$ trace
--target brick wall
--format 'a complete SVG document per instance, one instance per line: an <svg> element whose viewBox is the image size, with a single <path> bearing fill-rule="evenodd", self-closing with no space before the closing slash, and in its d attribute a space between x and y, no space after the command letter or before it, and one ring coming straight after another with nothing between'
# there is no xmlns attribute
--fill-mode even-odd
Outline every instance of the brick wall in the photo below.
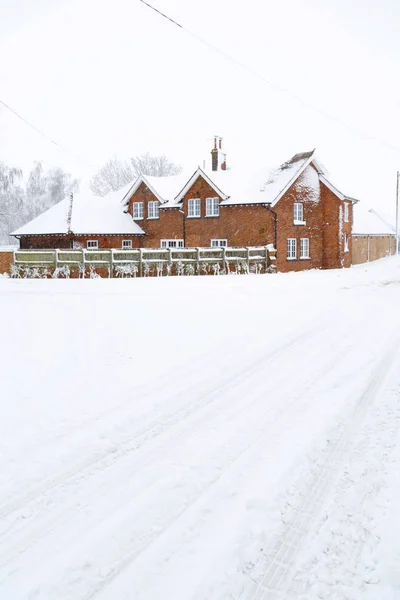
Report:
<svg viewBox="0 0 400 600"><path fill-rule="evenodd" d="M362 236L358 235L353 237L352 242L352 265L361 264L369 261L373 261L388 256L395 254L395 235L374 235L370 236L366 235Z"/></svg>
<svg viewBox="0 0 400 600"><path fill-rule="evenodd" d="M25 250L30 249L52 249L56 248L61 249L72 248L72 236L62 235L47 235L29 236L25 235L20 237L20 248Z"/></svg>
<svg viewBox="0 0 400 600"><path fill-rule="evenodd" d="M159 210L159 219L148 218L148 202L155 201L160 205L158 199L146 185L142 183L131 198L128 207L128 212L133 216L133 202L143 202L144 206L144 219L136 221L146 233L142 241L143 247L152 248L152 247L159 248L161 239L183 239L183 214L176 208Z"/></svg>
<svg viewBox="0 0 400 600"><path fill-rule="evenodd" d="M87 241L92 240L97 240L98 242L99 248L109 249L113 248L117 249L121 249L123 240L128 240L132 241L132 248L140 248L142 245L142 238L145 236L133 235L94 235L76 235L74 238L74 246L80 245L82 248L87 249Z"/></svg>
<svg viewBox="0 0 400 600"><path fill-rule="evenodd" d="M299 179L294 183L279 201L274 209L277 213L278 217L277 262L278 271L285 272L322 267L323 243L322 227L323 217L322 201L314 194L307 183L311 180L318 191L319 184L318 175L314 167L309 166ZM294 205L295 201L303 204L303 211L304 225L294 225ZM287 258L287 238L295 238L297 242L297 260ZM300 259L300 238L309 238L310 254L310 259Z"/></svg>
<svg viewBox="0 0 400 600"><path fill-rule="evenodd" d="M322 262L323 268L330 269L334 268L351 267L352 245L352 235L351 235L353 215L353 207L350 201L347 202L349 209L349 218L348 222L344 222L344 202L339 199L325 184L321 182L321 197L323 209L323 257ZM348 251L345 253L344 242L344 236L346 233L348 237Z"/></svg>
<svg viewBox="0 0 400 600"><path fill-rule="evenodd" d="M0 247L0 274L6 274L4 273L10 274L11 265L13 264L14 260L14 254L12 250L2 250Z"/></svg>

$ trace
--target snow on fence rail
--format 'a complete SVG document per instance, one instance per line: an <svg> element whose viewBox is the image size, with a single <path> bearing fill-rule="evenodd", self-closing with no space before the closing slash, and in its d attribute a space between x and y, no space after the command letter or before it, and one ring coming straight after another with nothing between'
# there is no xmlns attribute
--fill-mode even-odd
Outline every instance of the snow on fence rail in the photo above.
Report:
<svg viewBox="0 0 400 600"><path fill-rule="evenodd" d="M14 252L14 263L11 273L13 277L67 277L71 276L90 277L122 277L175 275L226 274L273 272L275 268L275 251L272 245L253 247L186 248L138 249L121 250L117 249L79 250L70 249L50 250L19 250Z"/></svg>

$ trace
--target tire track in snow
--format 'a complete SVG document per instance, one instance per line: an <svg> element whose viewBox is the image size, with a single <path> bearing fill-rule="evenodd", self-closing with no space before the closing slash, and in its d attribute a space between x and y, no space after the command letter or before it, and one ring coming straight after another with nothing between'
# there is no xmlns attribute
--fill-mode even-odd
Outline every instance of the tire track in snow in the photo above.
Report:
<svg viewBox="0 0 400 600"><path fill-rule="evenodd" d="M339 476L342 470L344 461L352 446L354 436L359 428L368 409L373 403L377 393L384 382L390 370L398 351L399 345L399 340L395 340L390 346L374 371L364 392L359 399L351 414L350 418L336 426L335 430L339 432L338 438L325 458L311 485L304 495L301 504L294 517L287 525L278 540L273 541L267 551L267 555L272 557L263 577L255 585L248 596L248 600L285 600L295 573L296 564L308 539L318 524L324 503L332 486Z"/></svg>
<svg viewBox="0 0 400 600"><path fill-rule="evenodd" d="M123 558L115 567L108 577L104 578L89 592L83 596L78 596L80 600L90 600L100 594L107 587L133 562L172 527L185 514L195 507L197 503L211 493L214 488L224 477L228 476L231 472L250 450L261 441L264 443L265 439L265 432L270 424L277 421L281 415L286 414L288 410L294 405L299 404L299 396L294 396L292 400L287 404L279 409L275 415L264 424L260 432L255 436L251 436L250 440L239 452L235 454L228 460L228 464L221 468L219 475L209 482L207 486L200 491L196 493L179 513L174 515L165 522L162 527L155 531L153 530L147 538L134 546L128 544L123 548L121 554ZM338 363L344 360L343 350L341 349L334 357L330 356L329 362L316 372L306 386L302 387L301 397L305 398L307 403L309 389L322 377L327 373L333 370ZM277 382L278 386L284 382Z"/></svg>
<svg viewBox="0 0 400 600"><path fill-rule="evenodd" d="M35 519L35 529L18 542L7 546L7 550L0 555L0 564L3 566L10 562L18 555L26 551L37 542L52 532L52 528L66 521L76 509L75 504L63 509L61 516L58 512L49 520L46 513L55 507L46 502L42 508L42 513L47 519L43 524L40 520L41 512L30 516ZM251 403L241 403L238 408L228 403L231 416L224 411L224 421L229 424L229 419L235 422L238 415L242 413L246 414L264 398L259 393ZM343 353L341 349L335 356L330 358L326 365L312 376L309 384L302 388L302 395L326 373L332 370L337 362L343 360ZM299 399L297 395L293 394L292 399L289 403L274 409L263 425L267 426L287 411L290 406L296 405ZM130 478L150 463L153 457L149 455L142 458L128 473L124 471L123 478ZM196 432L203 430L205 421L209 420L209 414L204 414L199 422L195 422L195 428L190 426L189 436L196 435ZM309 342L311 337L302 335L288 343L282 348L282 352L289 346L294 348L305 341ZM255 373L264 370L264 364L256 364L249 370L248 377L253 377ZM288 381L286 375L282 374L280 378L274 382L274 389L278 389ZM225 386L212 393L219 395L220 389L231 388L236 394L237 390L237 382L232 382L232 386ZM93 490L91 494L95 497L103 491L104 481L100 487ZM147 488L135 490L135 499L147 492ZM79 484L83 478L76 475L69 484ZM242 376L241 385L245 393L248 383L247 379ZM185 430L173 442L178 442L189 433ZM157 456L160 452L160 448L150 449ZM116 461L115 456L113 462L104 466L107 468L112 467ZM96 471L92 471L87 475L100 474ZM120 478L121 474L116 474L116 481ZM62 496L65 492L65 484L62 489ZM279 358L280 351L273 356ZM134 449L145 450L143 446ZM14 539L17 533L11 531ZM170 439L164 440L169 445ZM28 519L24 519L24 527ZM128 498L125 503L130 503ZM106 485L110 485L109 479ZM4 535L2 541L6 541ZM203 407L207 408L209 403ZM157 482L155 477L153 483ZM72 496L75 503L76 498ZM227 402L226 397L223 402Z"/></svg>
<svg viewBox="0 0 400 600"><path fill-rule="evenodd" d="M268 368L270 364L290 347L300 344L305 339L303 331L275 350L270 350L264 354L254 363L240 370L236 375L227 377L222 384L215 389L199 397L190 406L185 406L170 414L165 416L162 421L157 421L133 436L126 436L127 440L120 444L116 452L105 451L97 452L79 463L59 476L45 480L41 485L36 487L30 492L4 504L0 508L0 518L4 518L29 503L62 484L64 485L73 480L79 475L81 480L85 473L89 469L88 475L92 473L92 468L103 461L111 460L106 466L110 466L118 459L132 452L136 451L149 441L162 434L175 424L218 399L220 393L236 386L239 381L243 381L244 378L249 379L262 368ZM307 342L314 335L320 332L321 327L327 324L329 320L325 320L306 332Z"/></svg>

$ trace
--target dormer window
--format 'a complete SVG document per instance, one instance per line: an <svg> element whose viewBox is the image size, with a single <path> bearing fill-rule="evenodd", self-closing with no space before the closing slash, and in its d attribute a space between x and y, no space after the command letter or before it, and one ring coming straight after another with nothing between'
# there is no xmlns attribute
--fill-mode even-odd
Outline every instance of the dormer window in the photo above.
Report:
<svg viewBox="0 0 400 600"><path fill-rule="evenodd" d="M189 199L188 202L188 217L193 218L197 218L201 216L201 203L200 198L195 198L193 199Z"/></svg>
<svg viewBox="0 0 400 600"><path fill-rule="evenodd" d="M151 219L158 219L159 217L159 203L156 201L152 201L148 202L148 218Z"/></svg>
<svg viewBox="0 0 400 600"><path fill-rule="evenodd" d="M133 219L138 220L143 219L144 215L144 203L142 202L134 202L133 205Z"/></svg>
<svg viewBox="0 0 400 600"><path fill-rule="evenodd" d="M304 224L303 208L303 204L301 203L294 203L294 224Z"/></svg>
<svg viewBox="0 0 400 600"><path fill-rule="evenodd" d="M218 217L219 215L219 199L220 198L217 197L213 198L206 198L206 217Z"/></svg>

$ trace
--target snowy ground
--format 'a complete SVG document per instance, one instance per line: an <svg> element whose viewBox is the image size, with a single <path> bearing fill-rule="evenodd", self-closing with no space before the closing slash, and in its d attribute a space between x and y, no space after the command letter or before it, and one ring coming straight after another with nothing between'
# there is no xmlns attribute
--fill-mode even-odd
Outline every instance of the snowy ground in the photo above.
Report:
<svg viewBox="0 0 400 600"><path fill-rule="evenodd" d="M280 275L124 280L46 281L0 280L0 600L248 600L275 599L295 600L392 600L400 598L400 436L400 261L394 258L349 270Z"/></svg>

